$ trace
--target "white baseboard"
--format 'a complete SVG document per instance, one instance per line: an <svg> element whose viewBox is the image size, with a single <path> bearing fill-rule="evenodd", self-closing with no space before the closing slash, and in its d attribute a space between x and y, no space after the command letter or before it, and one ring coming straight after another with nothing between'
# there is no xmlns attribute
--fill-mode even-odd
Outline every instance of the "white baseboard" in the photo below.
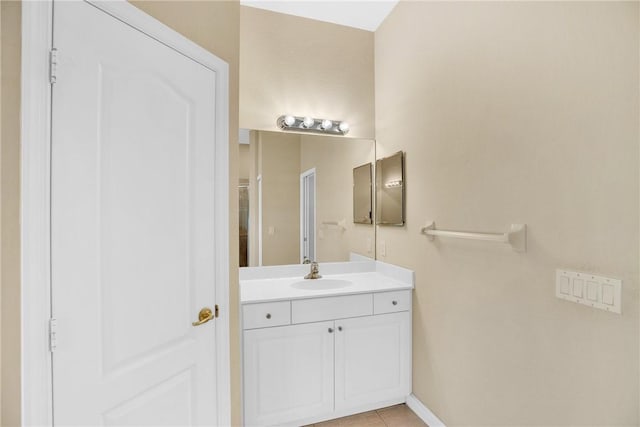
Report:
<svg viewBox="0 0 640 427"><path fill-rule="evenodd" d="M410 394L406 400L406 405L419 417L430 427L446 427L444 423L413 394Z"/></svg>

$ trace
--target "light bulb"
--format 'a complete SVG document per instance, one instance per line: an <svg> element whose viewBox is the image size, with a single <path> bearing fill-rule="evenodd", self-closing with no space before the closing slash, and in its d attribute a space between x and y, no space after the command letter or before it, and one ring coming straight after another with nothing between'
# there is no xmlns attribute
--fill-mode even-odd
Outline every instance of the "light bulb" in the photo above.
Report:
<svg viewBox="0 0 640 427"><path fill-rule="evenodd" d="M303 127L308 128L312 127L314 123L315 122L313 118L306 116L308 117L304 117L303 122Z"/></svg>
<svg viewBox="0 0 640 427"><path fill-rule="evenodd" d="M341 132L346 133L348 132L350 128L348 123L346 122L341 122L338 127L338 128Z"/></svg>
<svg viewBox="0 0 640 427"><path fill-rule="evenodd" d="M333 124L331 120L325 119L323 121L322 119L321 128L324 130L328 130L332 128Z"/></svg>
<svg viewBox="0 0 640 427"><path fill-rule="evenodd" d="M290 127L295 124L295 119L294 117L290 115L286 115L284 118L284 123L286 126Z"/></svg>

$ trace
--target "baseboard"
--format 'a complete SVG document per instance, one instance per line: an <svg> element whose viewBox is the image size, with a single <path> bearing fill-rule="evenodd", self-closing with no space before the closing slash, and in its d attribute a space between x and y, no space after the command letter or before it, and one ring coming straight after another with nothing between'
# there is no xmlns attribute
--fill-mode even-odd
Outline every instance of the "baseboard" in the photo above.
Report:
<svg viewBox="0 0 640 427"><path fill-rule="evenodd" d="M430 427L446 427L444 423L413 394L410 394L406 400L406 405L419 417Z"/></svg>

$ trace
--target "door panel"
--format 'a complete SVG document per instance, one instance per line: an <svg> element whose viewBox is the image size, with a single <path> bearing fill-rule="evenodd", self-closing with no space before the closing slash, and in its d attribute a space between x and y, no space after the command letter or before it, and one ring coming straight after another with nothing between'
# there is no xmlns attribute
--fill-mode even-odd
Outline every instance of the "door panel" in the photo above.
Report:
<svg viewBox="0 0 640 427"><path fill-rule="evenodd" d="M192 376L190 371L185 371L157 385L104 414L104 426L120 426L124 425L139 426L159 426L192 425L191 415L193 410L189 392L192 388Z"/></svg>
<svg viewBox="0 0 640 427"><path fill-rule="evenodd" d="M100 82L103 102L98 107L100 140L99 144L100 230L101 276L102 296L104 362L106 372L127 362L132 363L142 355L187 338L190 331L189 240L191 210L189 192L193 162L189 155L194 143L189 137L189 103L151 73L137 74L106 72L102 71ZM163 316L151 316L137 304L143 299ZM149 292L150 283L164 292Z"/></svg>
<svg viewBox="0 0 640 427"><path fill-rule="evenodd" d="M53 354L55 423L61 425L185 425L216 424L215 330L213 321L198 327L191 326L201 308L215 306L214 223L215 73L172 49L85 2L55 2L54 38L58 54L57 83L53 86L52 153L52 312L58 320L58 350Z"/></svg>
<svg viewBox="0 0 640 427"><path fill-rule="evenodd" d="M370 403L406 397L410 392L410 312L397 313L340 320L336 321L336 371L335 405L336 411Z"/></svg>
<svg viewBox="0 0 640 427"><path fill-rule="evenodd" d="M249 426L281 425L297 419L307 418L333 412L333 401L334 333L328 330L333 330L334 321L250 330L244 331L244 368L245 424Z"/></svg>

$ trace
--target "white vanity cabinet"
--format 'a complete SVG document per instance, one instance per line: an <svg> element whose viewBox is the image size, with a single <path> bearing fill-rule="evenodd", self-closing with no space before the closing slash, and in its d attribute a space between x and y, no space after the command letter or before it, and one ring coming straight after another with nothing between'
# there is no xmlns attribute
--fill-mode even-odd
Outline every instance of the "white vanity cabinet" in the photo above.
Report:
<svg viewBox="0 0 640 427"><path fill-rule="evenodd" d="M383 402L397 398L406 398L411 391L410 380L411 347L410 342L410 316L408 312L369 316L336 321L337 329L335 337L335 411L362 406L377 402Z"/></svg>
<svg viewBox="0 0 640 427"><path fill-rule="evenodd" d="M328 413L333 411L334 379L334 335L328 331L334 328L334 321L248 330L244 332L244 393L245 425L250 426L282 425L286 422Z"/></svg>
<svg viewBox="0 0 640 427"><path fill-rule="evenodd" d="M243 305L243 335L244 421L247 426L299 425L337 417L403 402L411 391L411 290L313 298ZM287 310L290 314L290 321L285 319ZM276 308L279 314L271 313Z"/></svg>

